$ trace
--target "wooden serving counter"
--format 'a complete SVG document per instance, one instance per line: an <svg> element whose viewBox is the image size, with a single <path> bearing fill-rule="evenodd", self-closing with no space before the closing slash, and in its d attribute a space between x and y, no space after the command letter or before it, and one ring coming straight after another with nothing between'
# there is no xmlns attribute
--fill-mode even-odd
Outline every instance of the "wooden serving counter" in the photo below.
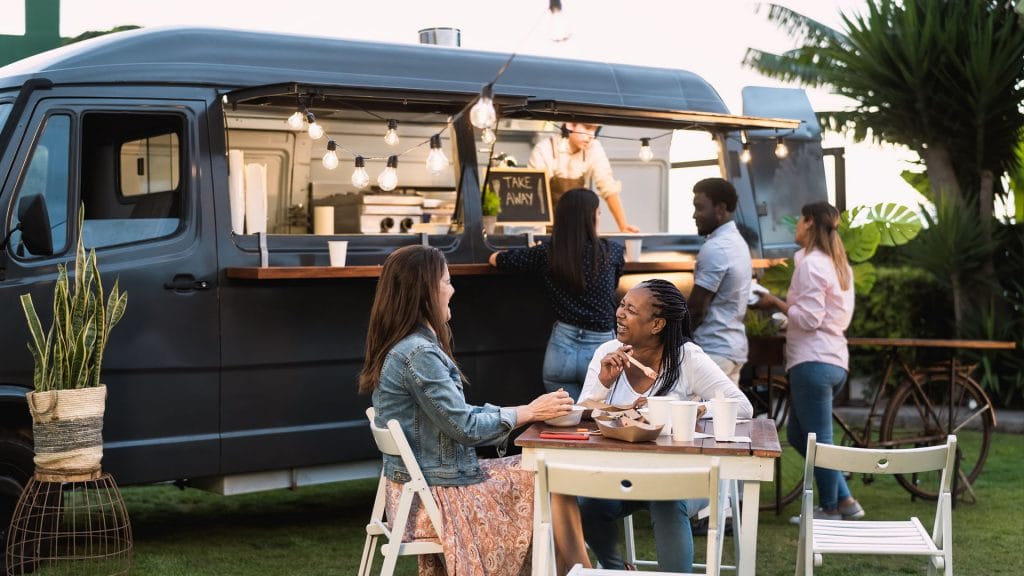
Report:
<svg viewBox="0 0 1024 576"><path fill-rule="evenodd" d="M349 266L341 267L319 266L258 267L229 267L226 271L228 278L246 280L336 279L341 278L377 278L383 266L374 264L373 266ZM694 271L695 261L689 261L629 262L625 263L625 273L690 272ZM471 276L499 274L507 274L485 263L449 264L449 271L452 276ZM785 259L753 259L753 266L756 269L769 267Z"/></svg>

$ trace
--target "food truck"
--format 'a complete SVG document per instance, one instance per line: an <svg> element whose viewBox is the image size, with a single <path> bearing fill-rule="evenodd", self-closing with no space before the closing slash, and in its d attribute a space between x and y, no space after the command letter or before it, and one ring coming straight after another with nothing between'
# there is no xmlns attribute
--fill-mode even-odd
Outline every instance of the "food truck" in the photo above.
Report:
<svg viewBox="0 0 1024 576"><path fill-rule="evenodd" d="M643 229L643 261L628 263L622 289L651 276L669 277L687 291L700 237L668 230L672 135L680 131L703 131L717 146L716 172L734 183L741 195L736 217L756 259L788 254L793 236L780 223L806 201L827 199L818 127L805 95L799 90L750 89L744 116L730 114L719 95L700 76L681 70L510 55L424 45L399 45L218 29L160 28L114 34L46 52L0 68L0 275L0 493L5 518L32 469L31 426L25 398L33 379L28 330L17 298L29 292L38 304L51 301L58 265L72 261L77 236L95 250L108 287L116 277L128 295L127 314L112 333L104 360L103 381L108 386L103 466L121 485L175 480L228 494L375 475L379 459L363 415L370 399L355 393L369 311L380 266L389 253L404 244L427 243L446 253L457 292L452 304L456 356L468 377L471 403L520 404L542 392L541 364L553 317L536 282L487 267L490 252L544 240L550 215L544 180L524 167L533 144L557 134L563 122L599 123L630 220ZM529 195L504 193L496 230L484 232L481 185L503 174L541 196L531 213ZM497 121L489 135L472 125L470 108L490 83ZM346 266L329 267L329 240L347 240ZM636 154L647 138L655 157L646 163ZM782 160L771 152L783 139L791 152Z"/></svg>

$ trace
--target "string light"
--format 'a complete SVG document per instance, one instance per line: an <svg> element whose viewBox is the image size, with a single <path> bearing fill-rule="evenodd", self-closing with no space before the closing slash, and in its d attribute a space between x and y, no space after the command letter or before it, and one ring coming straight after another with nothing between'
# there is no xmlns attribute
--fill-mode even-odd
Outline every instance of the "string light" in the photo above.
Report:
<svg viewBox="0 0 1024 576"><path fill-rule="evenodd" d="M306 111L306 118L309 125L308 128L308 134L311 139L318 140L324 136L324 130L316 121L314 113Z"/></svg>
<svg viewBox="0 0 1024 576"><path fill-rule="evenodd" d="M480 95L477 101L470 110L470 118L472 125L479 129L492 128L496 125L497 117L493 102L493 84L487 84L482 90Z"/></svg>
<svg viewBox="0 0 1024 576"><path fill-rule="evenodd" d="M488 127L483 129L481 135L481 141L485 144L493 144L496 140L496 134L494 130Z"/></svg>
<svg viewBox="0 0 1024 576"><path fill-rule="evenodd" d="M332 139L327 142L327 150L322 159L322 163L325 168L329 170L333 170L337 168L339 164L339 159L336 152L337 148L336 142Z"/></svg>
<svg viewBox="0 0 1024 576"><path fill-rule="evenodd" d="M775 156L780 159L783 159L789 156L789 151L788 147L782 139L778 139L775 149Z"/></svg>
<svg viewBox="0 0 1024 576"><path fill-rule="evenodd" d="M639 153L639 157L641 161L645 162L649 162L653 159L654 155L653 151L650 145L650 138L641 138L641 145Z"/></svg>
<svg viewBox="0 0 1024 576"><path fill-rule="evenodd" d="M426 159L426 165L428 172L434 175L439 174L448 167L448 160L441 147L441 141L440 134L431 135L430 142L430 151Z"/></svg>
<svg viewBox="0 0 1024 576"><path fill-rule="evenodd" d="M558 151L562 153L568 153L570 150L570 143L569 141L570 131L564 124L561 128L561 135L558 144Z"/></svg>
<svg viewBox="0 0 1024 576"><path fill-rule="evenodd" d="M400 141L399 136L397 131L398 121L394 119L389 119L387 122L387 129L383 139L385 143L390 146L396 146Z"/></svg>
<svg viewBox="0 0 1024 576"><path fill-rule="evenodd" d="M361 190L369 186L370 178L365 168L365 161L363 156L355 156L354 169L351 178L351 183L357 190Z"/></svg>
<svg viewBox="0 0 1024 576"><path fill-rule="evenodd" d="M397 187L398 181L397 166L398 162L398 158L395 154L388 157L386 168L380 174L377 179L378 186L384 191L392 191Z"/></svg>
<svg viewBox="0 0 1024 576"><path fill-rule="evenodd" d="M567 18L562 9L561 0L549 0L549 15L548 30L550 39L555 42L563 42L567 40L571 37L571 32Z"/></svg>
<svg viewBox="0 0 1024 576"><path fill-rule="evenodd" d="M301 110L296 110L287 120L287 124L291 129L296 130L301 130L304 126L305 121L304 116Z"/></svg>
<svg viewBox="0 0 1024 576"><path fill-rule="evenodd" d="M739 157L742 163L749 163L752 158L749 142L743 142L742 147L742 151Z"/></svg>

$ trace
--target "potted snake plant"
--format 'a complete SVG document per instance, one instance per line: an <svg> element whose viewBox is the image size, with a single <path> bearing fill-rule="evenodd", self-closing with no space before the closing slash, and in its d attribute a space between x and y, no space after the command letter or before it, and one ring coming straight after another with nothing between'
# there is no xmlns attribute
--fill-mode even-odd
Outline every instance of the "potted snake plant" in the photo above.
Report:
<svg viewBox="0 0 1024 576"><path fill-rule="evenodd" d="M116 280L105 301L95 250L85 251L81 234L84 211L80 211L73 279L69 275L66 265L59 265L52 306L53 316L49 329L45 330L30 294L22 294L21 301L30 334L28 347L34 359L33 391L26 394L33 421L36 474L39 479L72 481L97 477L102 457L102 431L106 389L99 379L104 352L111 330L124 315L128 293L121 292Z"/></svg>

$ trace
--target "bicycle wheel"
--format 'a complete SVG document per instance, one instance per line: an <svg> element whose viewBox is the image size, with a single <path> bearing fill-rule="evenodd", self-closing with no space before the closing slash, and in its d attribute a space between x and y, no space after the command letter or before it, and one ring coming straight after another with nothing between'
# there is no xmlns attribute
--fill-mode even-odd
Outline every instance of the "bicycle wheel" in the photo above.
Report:
<svg viewBox="0 0 1024 576"><path fill-rule="evenodd" d="M756 379L753 384L753 391L757 398L751 399L758 417L769 418L775 421L783 454L776 462L776 482L761 482L759 510L774 510L778 500L780 509L797 499L802 490L804 466L804 458L787 442L785 430L790 408L788 389L788 383L784 375L772 376L770 380L763 378Z"/></svg>
<svg viewBox="0 0 1024 576"><path fill-rule="evenodd" d="M960 473L956 487L957 494L963 491L979 476L987 457L993 421L992 405L976 381L963 374L957 374L950 389L950 373L946 370L924 372L920 386L909 380L904 380L894 394L886 409L880 431L881 446L895 448L921 447L944 444L949 434L956 434L958 450L961 454ZM914 495L929 499L937 499L941 471L911 475L896 475L897 481Z"/></svg>

